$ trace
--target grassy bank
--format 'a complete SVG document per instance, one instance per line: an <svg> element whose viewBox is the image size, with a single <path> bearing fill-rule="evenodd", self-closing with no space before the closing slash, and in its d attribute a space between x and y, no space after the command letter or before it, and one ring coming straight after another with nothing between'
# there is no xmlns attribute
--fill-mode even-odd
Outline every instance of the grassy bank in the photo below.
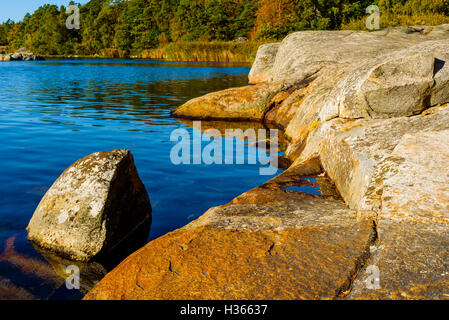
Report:
<svg viewBox="0 0 449 320"><path fill-rule="evenodd" d="M169 61L208 62L247 62L252 63L254 60L259 46L265 42L252 42L249 41L240 43L234 42L174 42L163 45L158 48L144 50L139 56L140 58L149 59L160 59Z"/></svg>

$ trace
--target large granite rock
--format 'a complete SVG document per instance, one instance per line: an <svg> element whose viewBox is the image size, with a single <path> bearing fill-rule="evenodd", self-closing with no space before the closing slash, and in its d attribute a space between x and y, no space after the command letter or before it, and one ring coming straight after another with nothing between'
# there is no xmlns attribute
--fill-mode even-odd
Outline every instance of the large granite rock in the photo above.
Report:
<svg viewBox="0 0 449 320"><path fill-rule="evenodd" d="M381 287L377 290L369 290L366 283L370 275L365 269L360 272L354 283L353 290L347 298L374 299L449 299L448 277L449 273L448 255L445 249L449 242L449 173L447 164L449 159L449 107L438 107L429 110L423 115L382 120L363 120L351 121L335 119L319 126L307 139L306 146L294 165L317 160L337 187L345 201L350 207L357 210L359 218L370 217L376 221L378 241L373 248L366 265L373 265L379 268L381 276Z"/></svg>
<svg viewBox="0 0 449 320"><path fill-rule="evenodd" d="M323 102L324 106L320 111L320 120L325 121L336 117L356 119L361 118L386 118L418 114L428 107L449 102L447 94L447 77L449 57L447 53L449 49L449 40L441 40L439 41L430 41L388 54L370 59L343 69L345 74L334 87Z"/></svg>
<svg viewBox="0 0 449 320"><path fill-rule="evenodd" d="M174 110L173 116L182 118L212 120L223 120L227 119L238 120L243 120L262 121L266 112L269 108L268 104L273 97L279 92L289 88L291 84L283 82L269 84L264 83L246 87L228 89L221 91L208 94L202 97L191 100Z"/></svg>
<svg viewBox="0 0 449 320"><path fill-rule="evenodd" d="M448 57L445 53L449 48L449 41L429 42L418 45L357 64L351 66L331 65L321 70L312 77L313 81L308 86L293 93L277 108L270 109L267 113L266 120L270 120L270 115L281 110L287 110L277 115L276 123L281 123L292 142L288 155L292 158L299 156L312 127L336 118L344 119L377 118L385 118L417 115L432 106L449 102L448 91Z"/></svg>
<svg viewBox="0 0 449 320"><path fill-rule="evenodd" d="M379 290L367 290L365 283L366 279L366 272L362 272L354 284L353 289L348 298L365 299L449 299L449 252L447 248L449 244L449 172L448 168L449 154L449 129L439 131L423 131L404 135L392 152L390 157L384 160L381 165L384 170L382 192L379 196L382 203L379 214L377 231L380 241L373 250L369 264L379 267L381 283Z"/></svg>
<svg viewBox="0 0 449 320"><path fill-rule="evenodd" d="M449 126L447 122L449 118L449 110L435 115L442 118L441 125L433 126L424 131L411 130L401 138L388 159L386 159L380 164L383 168L388 167L395 170L375 175L383 180L382 203L381 217L403 218L412 218L417 221L440 223L449 223L449 172L448 168L449 154ZM427 131L432 129L437 131Z"/></svg>
<svg viewBox="0 0 449 320"><path fill-rule="evenodd" d="M27 228L28 232L28 239L39 246L73 260L87 261L93 258L111 254L123 243L134 237L144 238L148 236L149 228L151 221L151 207L147 193L138 175L131 152L127 150L113 150L115 151L95 153L79 160L65 170L42 199L33 216Z"/></svg>
<svg viewBox="0 0 449 320"><path fill-rule="evenodd" d="M377 244L371 247L370 258L366 261L366 265L359 273L352 285L351 292L344 299L390 299L403 300L407 299L414 300L420 299L429 300L449 300L449 252L447 248L449 244L449 228L447 223L434 223L420 222L413 219L381 219L376 227L380 238ZM366 285L372 275L372 271L366 269L367 266L377 266L379 273L379 287L375 290Z"/></svg>
<svg viewBox="0 0 449 320"><path fill-rule="evenodd" d="M263 74L270 74L265 78L277 81L296 77L312 66L319 68L325 67L330 64L338 64L343 65L365 60L428 41L449 39L449 24L426 28L402 27L392 28L374 32L346 31L309 31L292 33L285 38L279 47L270 72L268 73L269 66L265 66ZM254 63L256 67L251 73L252 77L257 77L258 64Z"/></svg>
<svg viewBox="0 0 449 320"><path fill-rule="evenodd" d="M375 240L375 233L372 222L368 220L357 220L355 211L346 208L342 202L325 196L314 196L281 188L290 185L301 185L301 171L289 172L268 184L248 192L227 205L211 209L198 219L185 227L155 240L128 258L109 274L84 298L87 299L332 299L347 291L352 279L369 255L369 248Z"/></svg>
<svg viewBox="0 0 449 320"><path fill-rule="evenodd" d="M239 119L258 120L279 125L286 130L286 134L296 143L301 144L307 137L310 126L318 122L324 122L338 117L348 119L371 118L385 118L415 115L432 106L449 102L449 54L449 26L441 26L429 29L411 28L397 28L372 33L347 31L332 32L328 31L294 33L285 38L280 44L262 47L250 73L250 79L266 79L265 83L260 83L256 86L231 89L193 99L174 111L174 115L200 119ZM272 62L271 73L268 72L270 60ZM296 149L294 157L301 152ZM271 58L276 51L276 59ZM282 83L282 88L275 86Z"/></svg>
<svg viewBox="0 0 449 320"><path fill-rule="evenodd" d="M9 54L0 54L0 61L36 61L45 60L43 57L29 53L15 52L17 53Z"/></svg>

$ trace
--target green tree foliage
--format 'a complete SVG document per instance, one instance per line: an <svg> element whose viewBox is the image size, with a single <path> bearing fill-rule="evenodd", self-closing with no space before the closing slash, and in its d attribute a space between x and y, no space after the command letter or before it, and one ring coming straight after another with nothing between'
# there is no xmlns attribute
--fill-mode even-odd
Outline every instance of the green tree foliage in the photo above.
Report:
<svg viewBox="0 0 449 320"><path fill-rule="evenodd" d="M21 22L7 21L0 25L0 46L7 45L13 49L25 46L36 53L50 55L68 55L72 54L87 55L99 54L105 50L113 50L134 54L171 42L186 41L229 41L239 37L248 37L254 40L269 39L280 39L289 33L300 30L327 29L338 29L351 24L360 24L365 16L366 7L375 3L388 17L401 16L397 23L404 21L403 17L416 17L436 15L439 22L449 17L449 0L92 0L80 7L81 19L81 30L68 30L65 25L68 15L64 6L44 5L31 14L27 14Z"/></svg>

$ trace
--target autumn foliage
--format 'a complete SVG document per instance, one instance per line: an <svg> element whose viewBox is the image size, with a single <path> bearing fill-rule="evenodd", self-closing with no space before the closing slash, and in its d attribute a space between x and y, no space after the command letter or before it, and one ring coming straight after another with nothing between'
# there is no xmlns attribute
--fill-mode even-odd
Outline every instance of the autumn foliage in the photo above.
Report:
<svg viewBox="0 0 449 320"><path fill-rule="evenodd" d="M0 25L0 46L8 46L12 49L26 46L30 50L38 54L53 55L108 55L117 56L136 55L159 47L172 48L167 45L172 43L232 41L243 36L253 41L268 41L281 39L291 32L306 30L365 29L366 9L371 4L378 5L381 11L381 23L383 27L401 24L440 24L449 22L449 0L92 0L80 7L81 25L80 30L69 30L64 26L68 15L64 6L44 5L31 14L27 14L21 22L7 21Z"/></svg>

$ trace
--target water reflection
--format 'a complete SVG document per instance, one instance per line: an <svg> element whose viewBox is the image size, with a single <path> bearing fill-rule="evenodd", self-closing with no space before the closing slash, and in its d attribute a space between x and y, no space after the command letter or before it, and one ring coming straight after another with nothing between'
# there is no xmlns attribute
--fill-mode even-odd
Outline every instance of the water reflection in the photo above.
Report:
<svg viewBox="0 0 449 320"><path fill-rule="evenodd" d="M51 265L44 260L18 252L16 245L18 233L9 237L5 242L3 251L0 254L0 262L2 266L5 265L2 269L3 273L0 277L0 299L25 299L48 298L52 296L57 288L64 284L64 279L57 275ZM9 275L4 271L8 271L13 276L9 279L3 276ZM12 270L18 270L15 272ZM38 294L36 295L37 290Z"/></svg>

